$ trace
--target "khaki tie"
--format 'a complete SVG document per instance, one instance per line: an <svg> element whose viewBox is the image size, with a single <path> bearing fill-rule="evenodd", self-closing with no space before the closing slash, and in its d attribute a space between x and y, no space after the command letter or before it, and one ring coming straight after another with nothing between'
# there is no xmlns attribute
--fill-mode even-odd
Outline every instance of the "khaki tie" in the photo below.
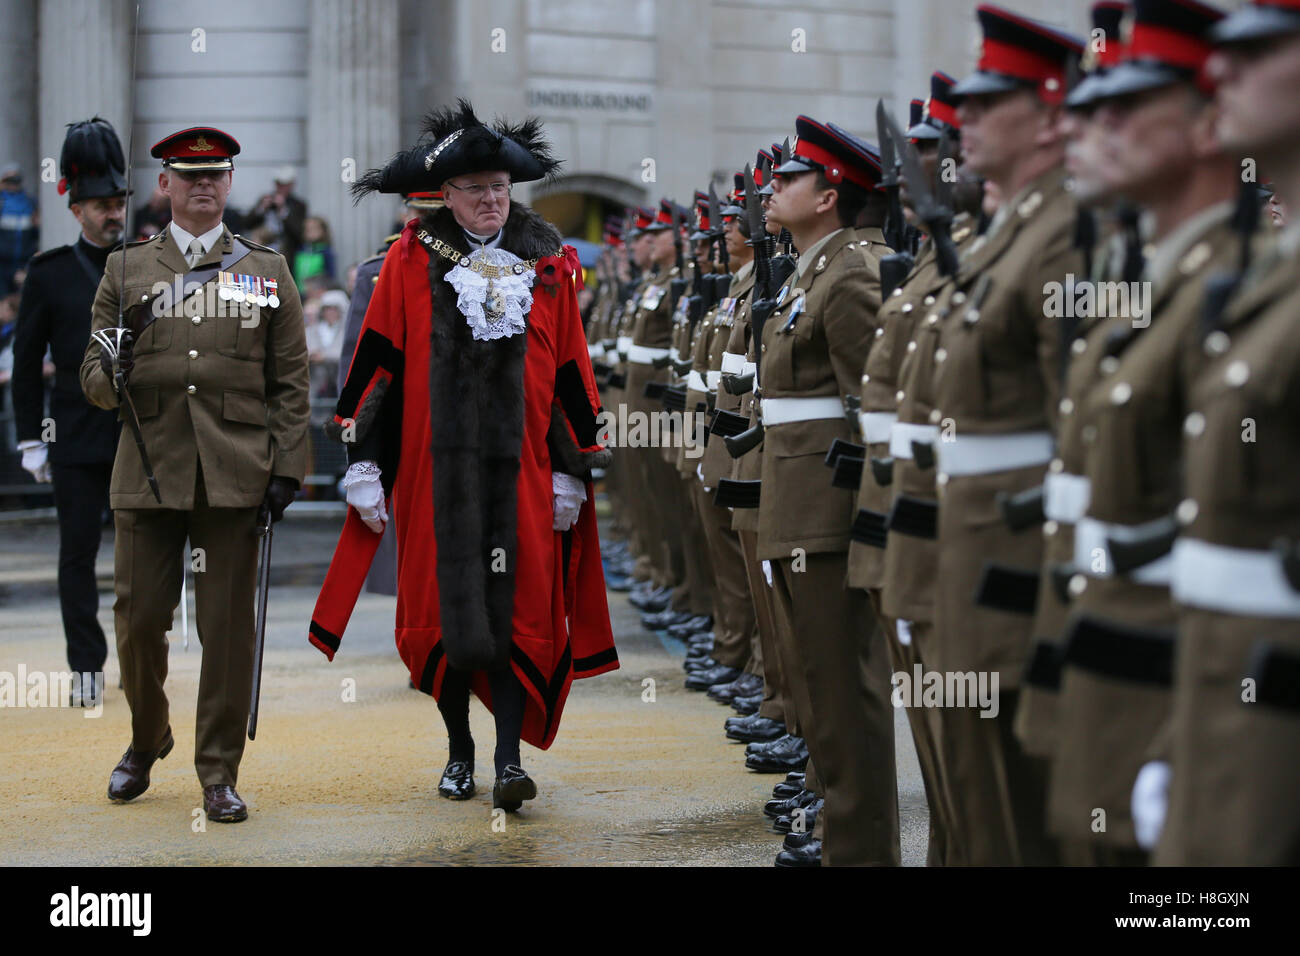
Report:
<svg viewBox="0 0 1300 956"><path fill-rule="evenodd" d="M204 247L200 240L194 239L190 244L186 257L189 267L193 269L205 253Z"/></svg>

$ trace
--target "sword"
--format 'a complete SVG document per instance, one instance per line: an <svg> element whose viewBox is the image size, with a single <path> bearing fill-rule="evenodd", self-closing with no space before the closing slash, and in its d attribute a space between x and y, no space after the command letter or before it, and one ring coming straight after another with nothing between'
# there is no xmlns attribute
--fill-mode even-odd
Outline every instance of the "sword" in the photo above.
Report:
<svg viewBox="0 0 1300 956"><path fill-rule="evenodd" d="M261 539L257 601L253 677L247 733L249 740L254 740L256 735L260 698L260 690L265 640L265 629L272 537L272 522L269 509L265 509L265 521L255 530Z"/></svg>
<svg viewBox="0 0 1300 956"><path fill-rule="evenodd" d="M108 350L112 361L114 386L124 410L124 417L131 431L140 456L147 482L157 502L162 503L159 486L148 455L134 404L125 382L125 376L120 365L120 351L122 335L129 330L121 327L111 329L103 329L92 333L92 338Z"/></svg>

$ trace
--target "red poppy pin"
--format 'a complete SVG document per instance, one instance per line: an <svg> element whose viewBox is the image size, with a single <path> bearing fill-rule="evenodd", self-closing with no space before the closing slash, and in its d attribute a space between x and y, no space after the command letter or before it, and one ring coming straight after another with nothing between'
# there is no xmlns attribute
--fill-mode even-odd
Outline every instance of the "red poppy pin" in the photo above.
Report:
<svg viewBox="0 0 1300 956"><path fill-rule="evenodd" d="M544 257L538 260L535 270L538 279L552 296L557 295L557 287L560 282L575 276L576 287L580 290L584 287L580 262L576 248L565 244L561 254Z"/></svg>

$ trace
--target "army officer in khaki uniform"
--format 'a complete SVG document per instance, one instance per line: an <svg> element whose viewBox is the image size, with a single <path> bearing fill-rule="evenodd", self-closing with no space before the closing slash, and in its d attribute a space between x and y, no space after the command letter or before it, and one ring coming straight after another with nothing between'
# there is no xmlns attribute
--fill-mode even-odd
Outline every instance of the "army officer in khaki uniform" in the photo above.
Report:
<svg viewBox="0 0 1300 956"><path fill-rule="evenodd" d="M123 299L123 324L136 332L121 348L119 363L158 486L154 495L130 426L121 430L109 496L115 513L115 623L124 690L132 713L132 742L110 778L109 798L128 801L148 789L151 765L174 747L164 682L167 673L168 631L181 589L183 547L202 550L202 564L195 567L198 634L204 646L196 721L195 761L208 818L229 823L247 818L247 808L234 789L243 748L252 681L259 511L280 518L307 471L308 364L301 304L287 264L279 253L234 236L221 223L239 143L219 130L199 127L175 133L154 146L151 154L164 162L158 185L170 198L173 218L167 231L111 254L93 304L92 332L119 326L119 299ZM92 404L106 409L120 406L111 355L92 337L80 371L83 392ZM198 285L197 293L173 303L175 285Z"/></svg>
<svg viewBox="0 0 1300 956"><path fill-rule="evenodd" d="M788 681L826 802L816 821L822 833L821 863L897 865L901 859L888 651L865 592L845 587L849 531L854 512L854 494L850 490L829 488L824 458L834 439L850 439L842 397L855 392L874 334L880 299L879 275L857 250L853 224L879 178L879 163L868 146L836 129L802 116L795 121L798 138L788 161L777 169L769 221L790 231L800 252L799 267L782 288L777 308L763 326L759 378L760 416L765 428L757 555L770 563L779 633L790 644ZM780 854L778 864L806 865L819 848L812 844Z"/></svg>

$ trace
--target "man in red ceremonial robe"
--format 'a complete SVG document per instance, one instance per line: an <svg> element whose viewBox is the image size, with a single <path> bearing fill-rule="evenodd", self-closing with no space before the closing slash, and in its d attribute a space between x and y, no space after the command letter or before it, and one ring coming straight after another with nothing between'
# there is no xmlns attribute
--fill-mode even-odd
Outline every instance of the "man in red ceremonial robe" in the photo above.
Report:
<svg viewBox="0 0 1300 956"><path fill-rule="evenodd" d="M519 740L547 750L555 737L571 682L617 668L599 551L590 469L608 464L610 454L596 443L599 402L576 298L577 257L552 226L510 196L511 184L549 176L558 166L535 118L517 126L481 123L465 101L429 115L421 141L355 184L355 195L443 189L446 207L410 220L385 257L331 428L348 447L347 519L311 621L310 640L332 660L392 507L398 548L396 644L416 686L435 697L449 733L449 758L438 792L453 800L473 796L474 746L467 719L470 689L493 711L497 729L493 805L513 812L537 790L520 765Z"/></svg>

